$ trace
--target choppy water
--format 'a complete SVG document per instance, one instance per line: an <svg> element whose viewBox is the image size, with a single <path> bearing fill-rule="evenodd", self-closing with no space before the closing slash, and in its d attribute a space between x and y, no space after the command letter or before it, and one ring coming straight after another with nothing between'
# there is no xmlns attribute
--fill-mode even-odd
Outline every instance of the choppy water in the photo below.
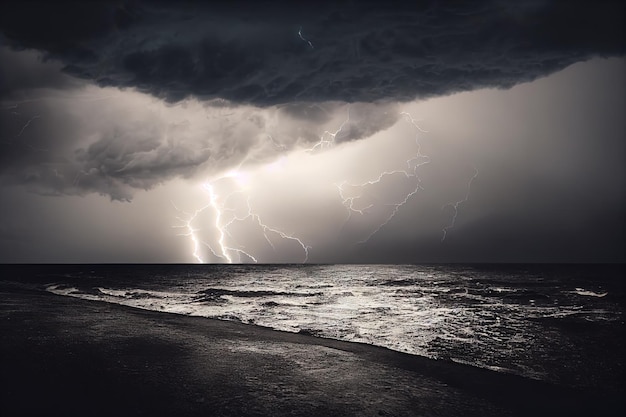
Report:
<svg viewBox="0 0 626 417"><path fill-rule="evenodd" d="M404 352L449 360L574 386L590 386L618 381L623 377L622 349L624 345L624 288L622 281L623 266L559 265L407 266L385 265L169 266L70 266L43 273L46 289L57 294L121 304L152 310L238 321L270 327L275 329L372 344Z"/></svg>

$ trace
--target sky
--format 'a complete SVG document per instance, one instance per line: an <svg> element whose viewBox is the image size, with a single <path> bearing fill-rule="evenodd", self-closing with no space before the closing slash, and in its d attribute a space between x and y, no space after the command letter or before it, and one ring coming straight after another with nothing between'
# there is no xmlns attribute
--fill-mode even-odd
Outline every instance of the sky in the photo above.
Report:
<svg viewBox="0 0 626 417"><path fill-rule="evenodd" d="M624 57L624 6L614 1L584 1L370 2L202 2L124 1L104 2L2 2L0 15L0 262L299 263L561 262L625 262L626 64Z"/></svg>

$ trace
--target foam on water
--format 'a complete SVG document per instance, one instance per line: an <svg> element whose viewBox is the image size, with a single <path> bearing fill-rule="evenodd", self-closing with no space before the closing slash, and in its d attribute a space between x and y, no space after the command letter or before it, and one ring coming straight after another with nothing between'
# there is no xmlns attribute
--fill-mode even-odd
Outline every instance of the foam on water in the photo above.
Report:
<svg viewBox="0 0 626 417"><path fill-rule="evenodd" d="M585 290L584 288L576 288L573 292L579 295L597 297L604 297L609 294L608 293L608 292L601 293L597 293L592 291Z"/></svg>
<svg viewBox="0 0 626 417"><path fill-rule="evenodd" d="M48 286L48 290L57 294L121 304L150 310L239 321L291 332L303 332L319 336L373 344L408 353L447 359L495 370L515 373L535 378L548 379L550 355L556 344L572 343L560 336L552 323L622 321L622 308L610 300L610 292L598 288L593 291L566 282L528 273L490 273L473 268L422 266L329 265L313 266L233 267L209 274L178 277L164 276L152 281L120 280L104 286L99 279L73 280L71 285L58 282ZM543 362L533 360L538 356L546 357Z"/></svg>

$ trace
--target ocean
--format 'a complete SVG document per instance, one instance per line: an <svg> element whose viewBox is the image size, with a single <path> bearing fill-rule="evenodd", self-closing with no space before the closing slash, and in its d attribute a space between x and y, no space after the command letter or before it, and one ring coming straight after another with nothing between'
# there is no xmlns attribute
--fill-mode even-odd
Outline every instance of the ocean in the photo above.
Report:
<svg viewBox="0 0 626 417"><path fill-rule="evenodd" d="M406 353L455 362L573 387L617 386L623 384L625 340L624 311L624 265L491 265L29 265L5 267L3 280L33 285L59 295L119 304L166 313L199 316L263 326L278 330L375 345Z"/></svg>

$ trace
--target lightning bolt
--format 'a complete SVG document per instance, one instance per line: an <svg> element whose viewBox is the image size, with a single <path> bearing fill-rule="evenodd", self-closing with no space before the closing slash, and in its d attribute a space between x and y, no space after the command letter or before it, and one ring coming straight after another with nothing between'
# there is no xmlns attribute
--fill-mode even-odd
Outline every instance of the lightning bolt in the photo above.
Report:
<svg viewBox="0 0 626 417"><path fill-rule="evenodd" d="M199 252L201 242L196 233L201 230L193 227L193 223L202 212L211 206L211 202L199 209L195 210L192 214L179 209L172 201L171 203L178 212L186 215L188 219L184 219L178 216L175 218L183 224L178 226L172 226L175 228L182 228L187 231L178 235L181 236L186 236L191 239L193 246L193 250L192 255L198 263L205 263ZM219 255L213 253L217 256Z"/></svg>
<svg viewBox="0 0 626 417"><path fill-rule="evenodd" d="M229 228L237 222L244 222L250 219L259 227L267 243L275 250L275 246L270 236L275 235L282 239L294 241L302 248L304 255L303 263L308 261L310 247L297 237L264 223L260 215L254 212L250 200L250 196L246 195L246 190L241 187L235 187L222 197L217 190L219 182L229 179L238 182L248 175L236 169L204 183L202 187L209 194L209 202L192 213L185 212L175 207L178 211L186 215L186 218L176 217L182 224L174 227L186 229L179 235L189 237L192 242L193 249L192 256L199 263L205 262L200 253L201 245L207 246L214 258L227 263L241 262L243 255L256 263L260 262L257 257L236 241ZM201 229L194 227L199 215L207 210L212 210L216 218L211 227L216 232L216 249L199 238L198 233ZM246 196L245 204L233 207L230 203L231 198L238 193ZM243 215L237 213L244 211Z"/></svg>
<svg viewBox="0 0 626 417"><path fill-rule="evenodd" d="M236 217L224 227L227 227L235 221L244 221L250 218L255 222L256 222L263 232L264 238L275 251L275 247L268 235L269 232L279 235L283 239L291 240L297 242L302 248L305 256L302 262L305 263L308 261L310 246L306 245L302 240L292 235L290 235L280 230L271 227L264 223L259 215L253 212L250 203L250 198L248 197L246 201L247 213L244 217ZM250 257L257 263L256 259L249 254L245 253L246 255Z"/></svg>
<svg viewBox="0 0 626 417"><path fill-rule="evenodd" d="M302 35L302 27L300 27L298 33L299 36L302 41L307 42L311 49L314 49L314 47L312 43Z"/></svg>
<svg viewBox="0 0 626 417"><path fill-rule="evenodd" d="M219 235L217 243L220 247L220 254L217 254L209 244L207 246L215 256L224 259L229 263L232 263L232 259L228 253L228 248L224 245L225 231L221 226L222 208L218 203L218 196L215 191L214 186L210 183L206 183L202 186L209 194L210 202L205 208L211 207L215 212L215 222L214 226ZM201 259L199 263L204 263Z"/></svg>
<svg viewBox="0 0 626 417"><path fill-rule="evenodd" d="M442 234L441 243L446 239L448 231L454 227L458 214L458 209L460 205L468 201L470 196L471 186L473 182L478 176L478 170L473 166L474 173L468 182L465 197L461 200L457 201L453 203L449 203L443 206L442 210L447 207L452 207L453 211L453 215L449 224L442 229Z"/></svg>
<svg viewBox="0 0 626 417"><path fill-rule="evenodd" d="M407 194L401 202L388 204L394 207L391 213L384 222L380 224L377 228L364 239L358 242L358 244L362 244L366 243L385 226L393 219L403 205L404 205L408 202L410 198L418 192L421 187L419 180L416 176L417 180L417 184L414 190Z"/></svg>
<svg viewBox="0 0 626 417"><path fill-rule="evenodd" d="M385 177L390 176L399 175L409 179L415 179L415 188L405 195L403 199L396 203L387 203L386 206L392 206L393 208L388 217L381 223L364 239L357 243L362 245L368 241L392 220L403 206L422 188L420 179L417 173L418 168L430 162L430 158L421 153L421 147L418 133L415 140L416 146L416 154L406 161L406 168L392 171L385 171L379 174L375 179L356 184L352 184L345 181L339 184L335 184L338 190L342 203L346 207L348 214L344 226L351 218L355 214L362 215L366 215L368 210L375 205L371 204L363 208L357 208L355 205L357 200L363 197L365 192L365 187L372 186L380 184ZM399 113L420 132L427 132L419 126L416 120L407 112ZM346 196L345 186L363 190L362 192L352 196Z"/></svg>

